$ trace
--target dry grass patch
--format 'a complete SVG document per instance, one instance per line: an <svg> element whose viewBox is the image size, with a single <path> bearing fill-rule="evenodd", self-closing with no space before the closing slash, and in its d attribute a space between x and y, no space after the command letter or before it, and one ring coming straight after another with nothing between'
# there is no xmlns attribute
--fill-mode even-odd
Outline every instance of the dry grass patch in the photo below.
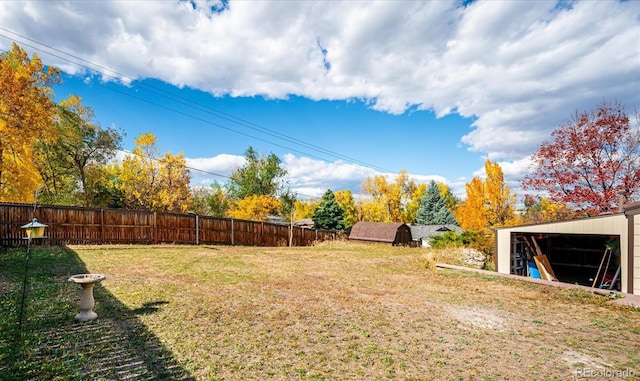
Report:
<svg viewBox="0 0 640 381"><path fill-rule="evenodd" d="M88 271L108 274L97 295L98 326L126 321L144 331L144 342L157 343L164 352L163 372L178 367L191 377L202 380L223 379L464 379L493 380L514 379L569 379L581 366L640 372L640 314L636 311L607 304L605 299L575 290L564 290L488 276L444 270L435 271L431 265L444 254L420 249L333 242L305 248L201 247L71 247ZM99 368L100 354L95 354L77 363L79 375ZM120 308L106 308L100 297L116 300ZM68 317L59 322L61 328L75 325Z"/></svg>

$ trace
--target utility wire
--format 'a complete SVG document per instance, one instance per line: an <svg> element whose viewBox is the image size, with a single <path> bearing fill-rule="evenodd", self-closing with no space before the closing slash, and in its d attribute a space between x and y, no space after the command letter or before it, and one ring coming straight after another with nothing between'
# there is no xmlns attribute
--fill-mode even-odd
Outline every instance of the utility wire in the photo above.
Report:
<svg viewBox="0 0 640 381"><path fill-rule="evenodd" d="M191 108L214 116L275 138L307 148L320 153L350 162L386 172L393 172L393 171L347 156L278 132L255 123L213 108L160 88L151 84L139 83L135 87ZM100 65L12 31L0 26L0 30L10 33L64 55L55 54L38 47L24 43L24 45L86 69L93 73L112 78L118 82L124 78L134 83L135 79L105 66ZM248 134L194 115L118 90L99 84L110 90L150 104L192 119L251 138L324 161L324 158ZM92 66L92 67L69 60L68 56ZM0 36L12 40L12 38L1 33ZM103 69L101 71L94 68ZM114 74L109 74L106 71Z"/></svg>
<svg viewBox="0 0 640 381"><path fill-rule="evenodd" d="M138 152L135 152L123 149L118 149L118 151L127 154L134 155L151 160L159 162L164 162L164 158L156 158L148 156ZM228 179L231 179L231 176L215 173L210 171L204 170L189 166L185 165L186 169L203 173ZM317 196L313 196L305 194L299 192L295 192L296 194L302 196L312 199L317 198Z"/></svg>
<svg viewBox="0 0 640 381"><path fill-rule="evenodd" d="M142 153L128 150L120 148L115 150L130 155L136 155L136 156L150 160L156 161L161 163L165 161L162 157L158 158L146 155ZM221 174L197 168L185 165L185 168L191 171L195 171L211 175L228 179L231 179L231 176ZM65 133L65 131L57 131L62 136L71 139L76 138L70 134ZM313 199L316 196L307 195L302 193L296 192L296 194Z"/></svg>

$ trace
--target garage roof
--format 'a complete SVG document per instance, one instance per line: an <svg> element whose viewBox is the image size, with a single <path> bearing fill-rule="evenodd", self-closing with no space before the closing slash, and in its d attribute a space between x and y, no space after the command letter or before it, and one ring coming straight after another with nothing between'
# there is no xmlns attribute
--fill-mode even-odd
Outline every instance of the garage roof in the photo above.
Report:
<svg viewBox="0 0 640 381"><path fill-rule="evenodd" d="M528 233L553 233L576 234L620 234L621 229L627 230L627 221L624 213L616 213L572 220L537 224L523 225L511 227L499 228L495 231L525 232Z"/></svg>

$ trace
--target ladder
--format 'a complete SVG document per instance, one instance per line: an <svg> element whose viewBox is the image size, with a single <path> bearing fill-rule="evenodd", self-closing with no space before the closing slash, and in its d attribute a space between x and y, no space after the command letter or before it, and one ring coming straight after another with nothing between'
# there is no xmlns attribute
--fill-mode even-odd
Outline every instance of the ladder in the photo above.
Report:
<svg viewBox="0 0 640 381"><path fill-rule="evenodd" d="M602 275L603 281L608 269L612 255L613 255L613 248L609 246L607 246L605 250L601 261L597 272L593 280L593 283L591 287L594 288L600 276L600 273L603 267L606 258L607 263L604 269L604 271Z"/></svg>

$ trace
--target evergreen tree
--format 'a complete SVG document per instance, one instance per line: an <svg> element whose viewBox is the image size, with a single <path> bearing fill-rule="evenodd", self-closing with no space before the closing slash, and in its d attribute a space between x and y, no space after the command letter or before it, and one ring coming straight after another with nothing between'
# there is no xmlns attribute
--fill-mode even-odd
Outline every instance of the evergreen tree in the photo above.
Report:
<svg viewBox="0 0 640 381"><path fill-rule="evenodd" d="M432 180L429 185L425 194L420 201L420 207L417 213L416 220L417 224L426 225L455 224L457 225L457 221L449 209L446 204L446 199L441 195L440 190L435 181Z"/></svg>
<svg viewBox="0 0 640 381"><path fill-rule="evenodd" d="M340 230L344 229L344 211L341 206L337 202L334 193L329 189L324 193L316 210L312 218L316 229L336 230Z"/></svg>

